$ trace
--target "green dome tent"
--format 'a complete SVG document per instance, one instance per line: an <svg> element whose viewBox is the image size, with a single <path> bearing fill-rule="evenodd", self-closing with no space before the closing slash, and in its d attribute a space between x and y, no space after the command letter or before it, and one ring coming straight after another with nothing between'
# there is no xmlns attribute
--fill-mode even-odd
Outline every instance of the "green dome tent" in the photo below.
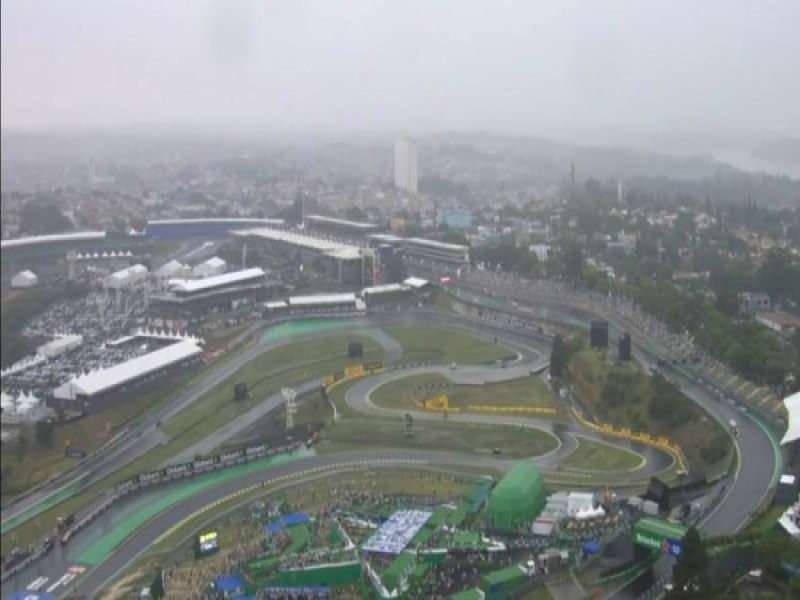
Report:
<svg viewBox="0 0 800 600"><path fill-rule="evenodd" d="M500 481L489 497L487 509L487 515L494 528L503 529L513 529L522 524L528 524L538 517L546 505L546 494L544 482L538 470L529 463L520 462L513 466Z"/></svg>

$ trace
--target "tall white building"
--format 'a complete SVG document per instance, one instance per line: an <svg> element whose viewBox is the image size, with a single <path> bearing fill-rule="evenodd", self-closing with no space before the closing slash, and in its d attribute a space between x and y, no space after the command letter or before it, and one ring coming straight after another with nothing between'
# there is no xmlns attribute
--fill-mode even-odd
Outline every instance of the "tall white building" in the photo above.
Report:
<svg viewBox="0 0 800 600"><path fill-rule="evenodd" d="M407 138L398 138L395 142L395 187L406 191L412 194L417 194L418 173L417 172L417 145L415 141Z"/></svg>

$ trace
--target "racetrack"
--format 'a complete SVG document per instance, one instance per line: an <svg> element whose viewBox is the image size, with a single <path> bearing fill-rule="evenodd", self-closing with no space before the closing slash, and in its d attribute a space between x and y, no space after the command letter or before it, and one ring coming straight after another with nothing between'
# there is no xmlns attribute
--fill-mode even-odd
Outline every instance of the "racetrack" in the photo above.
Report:
<svg viewBox="0 0 800 600"><path fill-rule="evenodd" d="M722 424L735 417L740 423L740 468L738 476L730 481L726 497L703 524L710 534L735 531L771 484L774 472L778 470L771 438L759 425L737 413L733 408L711 399L705 388L686 383L682 388L697 402L704 405ZM377 333L383 325L425 321L492 334L519 352L518 364L502 369L490 366L476 367L461 366L454 373L442 366L421 368L459 378L477 378L484 381L528 375L534 364L541 366L542 356L533 346L543 349L546 339L529 336L519 336L445 316L421 314L402 316L384 316L354 320L353 332L368 335L383 345L388 355L390 344ZM229 361L209 371L196 386L181 395L174 405L155 415L118 448L88 467L86 480L97 481L161 441L161 433L153 426L155 421L176 413L259 354L284 343L297 341L307 336L276 341L260 335L255 345L236 355ZM202 492L160 514L127 540L80 582L79 591L93 593L145 549L164 529L165 525L181 519L203 506L259 481L267 474L257 473L230 480L223 485ZM365 451L317 457L278 467L269 471L269 477L278 476L300 469L330 466L342 462L365 462L380 456L387 460L417 460L426 464L481 465L505 468L509 462L491 457L470 456L414 450ZM469 415L450 415L449 420L475 420L482 423L523 425L548 430L559 438L561 446L554 454L534 459L545 471L575 448L575 434L595 440L596 436L573 425L558 425L538 419ZM383 409L369 403L369 391L393 377L414 374L413 368L381 374L357 382L347 394L347 402L354 409L378 416ZM546 308L547 318L558 318L586 326L592 315L561 306ZM668 465L662 453L645 454L653 448L636 448L648 457L647 469L630 476L640 481L645 473L657 472ZM215 446L236 434L242 426L251 424L255 413L246 415L217 432L214 437ZM70 563L68 552L66 557L43 560L41 570L57 578ZM635 337L633 346L638 357L653 361L659 356L656 342L643 344ZM264 413L274 406L274 398L268 398L256 408ZM419 411L414 418L421 419L442 417ZM19 581L25 583L32 578L21 574ZM318 386L320 381L315 380L305 385ZM395 347L391 357L400 358ZM3 597L8 592L4 584ZM24 502L23 510L31 504Z"/></svg>

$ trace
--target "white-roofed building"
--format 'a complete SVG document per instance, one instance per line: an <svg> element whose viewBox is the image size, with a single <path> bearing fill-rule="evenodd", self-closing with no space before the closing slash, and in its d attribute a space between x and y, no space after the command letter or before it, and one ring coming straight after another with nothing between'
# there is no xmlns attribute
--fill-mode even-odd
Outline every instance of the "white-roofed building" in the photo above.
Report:
<svg viewBox="0 0 800 600"><path fill-rule="evenodd" d="M167 292L150 295L149 300L150 315L155 318L172 319L201 319L211 315L218 315L248 307L254 308L266 300L271 299L274 289L278 284L267 279L264 271L260 268L252 268L199 279L169 279L166 284Z"/></svg>
<svg viewBox="0 0 800 600"><path fill-rule="evenodd" d="M59 400L76 401L89 401L101 396L114 392L165 369L176 367L197 361L202 357L202 350L193 340L186 339L111 367L98 370L76 377L54 390L54 397Z"/></svg>
<svg viewBox="0 0 800 600"><path fill-rule="evenodd" d="M406 285L410 287L418 290L424 288L430 284L428 280L416 277L409 277L402 282Z"/></svg>
<svg viewBox="0 0 800 600"><path fill-rule="evenodd" d="M35 273L29 270L25 270L18 273L11 278L11 287L15 289L26 289L34 287L38 284L38 278Z"/></svg>
<svg viewBox="0 0 800 600"><path fill-rule="evenodd" d="M83 342L83 336L78 334L68 334L56 338L50 342L42 345L37 348L37 354L41 355L48 359L52 359L68 352L81 346Z"/></svg>
<svg viewBox="0 0 800 600"><path fill-rule="evenodd" d="M223 274L227 267L226 261L216 256L214 256L194 267L192 273L194 277L203 278L213 277Z"/></svg>
<svg viewBox="0 0 800 600"><path fill-rule="evenodd" d="M356 297L355 293L340 293L338 294L323 294L291 297L288 302L290 307L326 306L343 305L351 305L355 306Z"/></svg>
<svg viewBox="0 0 800 600"><path fill-rule="evenodd" d="M248 269L226 273L195 280L190 280L176 279L170 280L168 284L171 291L177 294L189 294L201 292L206 292L218 288L223 288L235 284L260 281L264 279L265 274L263 270L259 268Z"/></svg>
<svg viewBox="0 0 800 600"><path fill-rule="evenodd" d="M783 400L785 406L788 414L788 428L781 441L781 445L789 444L800 440L800 391L788 397Z"/></svg>
<svg viewBox="0 0 800 600"><path fill-rule="evenodd" d="M359 286L372 283L375 263L374 253L370 249L334 241L305 233L267 228L234 232L237 236L245 240L249 253L267 256L291 256L295 259L310 264L340 282Z"/></svg>
<svg viewBox="0 0 800 600"><path fill-rule="evenodd" d="M366 306L364 302L353 293L340 293L338 294L323 294L292 297L288 299L288 308L291 314L349 314L356 313L360 314L366 311Z"/></svg>

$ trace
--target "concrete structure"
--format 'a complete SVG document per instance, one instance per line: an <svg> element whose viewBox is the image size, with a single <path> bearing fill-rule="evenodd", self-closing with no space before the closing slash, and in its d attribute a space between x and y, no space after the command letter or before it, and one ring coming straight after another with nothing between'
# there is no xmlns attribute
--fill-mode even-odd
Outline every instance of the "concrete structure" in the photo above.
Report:
<svg viewBox="0 0 800 600"><path fill-rule="evenodd" d="M416 196L418 189L417 152L417 145L415 141L407 138L400 138L395 141L395 187Z"/></svg>
<svg viewBox="0 0 800 600"><path fill-rule="evenodd" d="M31 270L25 270L14 275L11 280L11 287L15 289L28 289L34 287L38 284L38 278Z"/></svg>
<svg viewBox="0 0 800 600"><path fill-rule="evenodd" d="M514 529L518 527L530 525L541 513L546 503L546 496L544 482L538 470L532 464L520 462L514 465L501 480L489 496L487 511L487 516L493 527L500 529Z"/></svg>

